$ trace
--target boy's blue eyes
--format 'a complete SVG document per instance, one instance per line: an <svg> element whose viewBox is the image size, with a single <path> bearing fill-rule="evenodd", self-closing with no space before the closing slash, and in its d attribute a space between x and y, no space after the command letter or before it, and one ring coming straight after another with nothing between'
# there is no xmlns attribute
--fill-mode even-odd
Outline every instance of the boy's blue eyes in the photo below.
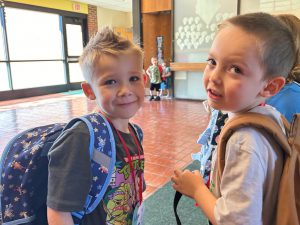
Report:
<svg viewBox="0 0 300 225"><path fill-rule="evenodd" d="M103 83L106 85L111 85L116 83L116 81L114 80L108 80Z"/></svg>
<svg viewBox="0 0 300 225"><path fill-rule="evenodd" d="M104 83L104 85L113 85L117 83L117 81L113 79L109 79L111 80L106 80ZM139 81L140 79L141 78L137 76L133 76L129 78L129 81L134 82L135 81Z"/></svg>
<svg viewBox="0 0 300 225"><path fill-rule="evenodd" d="M140 80L140 77L136 76L132 76L130 79L130 81L136 81Z"/></svg>

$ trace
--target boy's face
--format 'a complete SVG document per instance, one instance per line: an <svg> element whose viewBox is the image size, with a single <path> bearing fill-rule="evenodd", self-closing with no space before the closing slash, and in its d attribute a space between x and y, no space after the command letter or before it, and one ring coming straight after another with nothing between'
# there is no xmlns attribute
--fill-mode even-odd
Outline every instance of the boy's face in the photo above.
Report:
<svg viewBox="0 0 300 225"><path fill-rule="evenodd" d="M238 27L230 25L220 30L215 39L209 52L208 63L204 72L204 84L207 92L209 105L216 109L234 112L246 111L258 105L264 101L264 99L261 95L268 81L264 79L265 75L264 69L260 60L258 40L253 36L246 33Z"/></svg>
<svg viewBox="0 0 300 225"><path fill-rule="evenodd" d="M158 63L158 62L157 58L152 58L151 61L152 65L157 65Z"/></svg>
<svg viewBox="0 0 300 225"><path fill-rule="evenodd" d="M116 58L104 55L100 58L98 62L92 78L92 83L91 88L88 84L87 87L81 86L85 89L89 89L85 93L89 99L94 100L96 99L97 104L101 111L112 120L127 120L135 115L135 114L142 105L144 100L144 76L142 72L142 65L137 57L133 55L126 55Z"/></svg>

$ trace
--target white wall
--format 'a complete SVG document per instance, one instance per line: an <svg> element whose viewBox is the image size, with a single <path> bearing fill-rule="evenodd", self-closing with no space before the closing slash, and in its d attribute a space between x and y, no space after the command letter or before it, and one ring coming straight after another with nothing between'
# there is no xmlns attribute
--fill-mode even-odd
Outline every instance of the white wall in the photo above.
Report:
<svg viewBox="0 0 300 225"><path fill-rule="evenodd" d="M130 12L126 12L114 10L112 10L100 7L97 7L97 14L98 30L106 26L113 27L117 27L132 28L132 13Z"/></svg>
<svg viewBox="0 0 300 225"><path fill-rule="evenodd" d="M241 14L243 14L253 12L257 12L261 11L270 13L271 14L285 14L283 13L289 14L293 14L299 18L300 18L300 0L276 0L265 2L267 1L257 0L241 0Z"/></svg>

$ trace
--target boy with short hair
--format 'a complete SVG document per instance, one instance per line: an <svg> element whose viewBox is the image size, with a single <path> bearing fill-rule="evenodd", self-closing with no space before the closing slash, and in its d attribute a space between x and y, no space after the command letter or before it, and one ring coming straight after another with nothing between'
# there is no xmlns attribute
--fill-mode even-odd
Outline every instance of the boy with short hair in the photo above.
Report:
<svg viewBox="0 0 300 225"><path fill-rule="evenodd" d="M160 99L159 92L160 94L160 86L162 81L161 79L161 75L162 71L160 71L160 67L159 67L157 58L156 57L152 57L151 60L151 64L152 64L146 71L146 72L150 79L150 96L149 100L152 101L152 100L159 101ZM156 90L156 97L154 97L153 91Z"/></svg>
<svg viewBox="0 0 300 225"><path fill-rule="evenodd" d="M162 62L161 66L163 71L162 76L163 81L162 81L161 85L160 96L163 97L164 97L163 95L164 89L167 93L166 98L170 98L170 92L172 79L171 76L172 75L171 73L170 66L169 68L166 64L166 62Z"/></svg>
<svg viewBox="0 0 300 225"><path fill-rule="evenodd" d="M284 127L279 112L275 109L264 104L266 99L278 93L285 83L285 79L292 67L295 59L295 53L293 39L291 33L277 18L265 13L254 13L237 16L229 19L222 23L209 52L208 63L204 72L204 84L207 92L209 104L213 109L229 111L229 120L245 112L255 112L269 116L281 126L284 132ZM182 172L177 170L172 178L174 189L194 199L208 218L212 224L244 224L263 225L275 224L276 204L280 179L283 168L283 154L274 144L272 140L265 136L258 130L252 127L245 127L237 130L230 137L226 145L225 166L220 182L217 182L218 165L216 164L217 150L213 153L211 180L210 186L212 193L205 185L202 177L198 171L191 172L186 170Z"/></svg>
<svg viewBox="0 0 300 225"><path fill-rule="evenodd" d="M142 72L143 54L140 48L129 41L115 34L109 28L105 28L91 39L85 48L80 58L80 63L86 82L82 83L82 88L87 98L96 101L98 111L106 117L112 127L116 148L116 162L110 183L102 199L93 212L84 216L81 224L87 225L110 224L132 224L134 211L139 211L142 207L142 193L145 188L143 176L144 168L144 157L142 147L128 120L133 117L142 105L144 100L144 86L145 78ZM89 130L82 121L75 123L72 127L64 131L56 141L49 152L49 168L47 204L49 225L61 225L74 224L72 219L71 212L82 210L93 179L95 178L91 172L89 150Z"/></svg>

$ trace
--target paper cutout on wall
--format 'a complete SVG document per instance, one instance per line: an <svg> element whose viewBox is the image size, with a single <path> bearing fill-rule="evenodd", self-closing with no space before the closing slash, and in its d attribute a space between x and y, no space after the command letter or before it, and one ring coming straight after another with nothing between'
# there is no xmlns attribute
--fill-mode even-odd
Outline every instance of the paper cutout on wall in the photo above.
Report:
<svg viewBox="0 0 300 225"><path fill-rule="evenodd" d="M222 21L236 15L235 13L220 12L221 8L221 4L220 0L211 0L209 1L197 0L195 11L190 17L183 17L181 24L176 28L175 33L175 43L179 48L181 50L194 50L204 48L208 48L213 40L217 30L217 25Z"/></svg>

